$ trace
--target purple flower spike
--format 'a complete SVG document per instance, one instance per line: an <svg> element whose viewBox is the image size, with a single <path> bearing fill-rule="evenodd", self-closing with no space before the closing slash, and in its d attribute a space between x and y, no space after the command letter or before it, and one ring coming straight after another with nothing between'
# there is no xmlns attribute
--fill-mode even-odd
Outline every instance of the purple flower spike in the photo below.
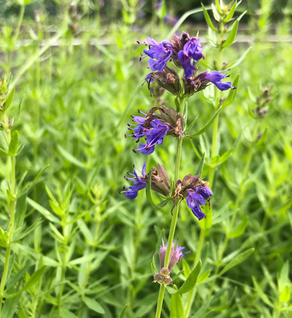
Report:
<svg viewBox="0 0 292 318"><path fill-rule="evenodd" d="M186 77L188 78L192 77L195 69L195 62L191 63L191 59L184 51L180 51L179 53L178 51L178 56L177 60L179 60L184 70Z"/></svg>
<svg viewBox="0 0 292 318"><path fill-rule="evenodd" d="M193 58L196 61L201 60L199 59L204 58L203 51L202 47L200 43L200 39L199 38L197 39L193 37L185 44L183 50L184 54L188 56L189 58Z"/></svg>
<svg viewBox="0 0 292 318"><path fill-rule="evenodd" d="M164 124L157 119L153 119L155 120L152 120L150 125L154 128L152 129L144 129L143 133L147 136L146 141L147 141L146 145L141 143L139 144L138 151L146 155L153 153L156 144L160 144L159 145L163 143L163 139L166 135L168 132L170 128L169 126Z"/></svg>
<svg viewBox="0 0 292 318"><path fill-rule="evenodd" d="M171 43L168 41L163 41L160 43L158 43L149 36L144 44L149 46L149 50L143 49L144 55L145 58L145 54L146 55L150 57L148 63L149 61L149 66L152 70L153 71L162 71L165 67L167 62L171 57L173 53Z"/></svg>
<svg viewBox="0 0 292 318"><path fill-rule="evenodd" d="M231 82L223 82L222 84L221 80L229 76L221 73L224 71L214 71L210 72L207 72L205 76L204 74L204 79L209 81L216 85L216 87L222 91L227 90L231 88L235 89L236 88L231 85Z"/></svg>
<svg viewBox="0 0 292 318"><path fill-rule="evenodd" d="M122 191L119 193L125 193L127 199L134 199L137 197L138 191L144 189L142 188L146 188L147 183L146 172L146 162L143 163L142 171L141 171L134 166L135 169L133 174L129 173L127 174L133 177L125 177L126 180L133 182L133 185L128 187L124 187L124 189L128 189L126 191ZM135 170L136 170L142 174L142 176L138 176L138 175Z"/></svg>
<svg viewBox="0 0 292 318"><path fill-rule="evenodd" d="M206 205L206 202L213 193L212 192L208 187L199 187L201 188L196 188L195 191L191 190L192 189L188 190L187 203L188 207L191 208L191 209L193 213L198 219L199 220L203 219L206 215L203 213L200 207L202 205Z"/></svg>

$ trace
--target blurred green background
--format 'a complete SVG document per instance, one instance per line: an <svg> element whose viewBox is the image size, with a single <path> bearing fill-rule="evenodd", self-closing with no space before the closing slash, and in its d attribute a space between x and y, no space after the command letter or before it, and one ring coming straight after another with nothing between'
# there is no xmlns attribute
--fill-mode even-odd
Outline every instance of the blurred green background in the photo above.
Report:
<svg viewBox="0 0 292 318"><path fill-rule="evenodd" d="M127 200L119 192L127 182L123 177L135 165L140 168L145 159L148 171L158 161L173 178L176 147L174 139L166 137L162 146L157 146L154 154L147 157L131 152L137 146L132 140L124 138L132 115L137 115L138 108L146 112L157 102L157 98L150 98L146 85L141 86L148 72L146 60L139 62L139 56L143 48L136 44L136 40L144 41L149 34L158 41L169 38L169 33L175 22L186 12L200 7L200 1L167 1L165 11L153 1L78 1L66 2L61 1L37 1L26 6L18 39L14 39L20 12L19 5L12 1L0 1L1 12L0 59L1 77L12 75L12 81L17 79L14 106L9 115L16 118L22 101L20 117L16 123L24 149L17 160L17 180L27 170L26 182L32 181L43 167L50 165L28 196L53 214L46 186L62 203L68 187L72 192L68 208L76 230L73 238L66 247L72 251L66 277L71 283L65 284L63 306L79 317L117 317L127 303L126 317L153 317L158 293L158 284L152 284L151 261L158 241L155 226L168 232L171 216L170 205L158 211L147 202L146 194L141 191L135 200ZM214 274L216 266L223 267L236 255L248 248L254 247L255 251L247 260L216 280L211 302L206 306L211 282L199 284L191 318L203 307L201 317L291 317L291 301L280 302L279 296L284 287L278 281L285 262L291 265L292 189L292 90L291 1L250 1L240 3L236 16L248 10L241 22L236 43L223 53L223 61L230 63L239 59L251 47L242 61L230 71L231 82L240 74L235 102L221 111L219 125L218 154L222 160L216 171L212 200L214 224L208 229L202 255L203 272L209 270ZM44 221L20 243L54 260L58 260L57 251L62 243L57 243L48 221L35 206L28 204L26 219L27 227L39 218ZM182 204L176 236L190 253L184 258L192 268L201 228L186 205ZM203 152L209 160L212 135L211 128L202 136L184 140L181 176L195 172ZM190 15L179 29L195 37L199 29L207 65L212 64L217 52L207 42L208 33L202 12ZM236 237L230 239L222 263L218 264L218 251L222 247L238 192L242 186L242 175L251 147L252 157L244 185L245 189L234 226L241 226ZM46 273L39 297L35 317L51 317L56 293L45 281L58 282L58 269L52 266ZM211 87L204 93L194 94L189 100L189 122L199 114L198 120L193 130L198 131L215 112L206 97L215 87ZM267 116L256 122L251 114L264 87L269 87L272 98ZM80 300L84 295L96 299L103 307L105 315L98 314ZM5 158L0 154L0 176L2 181L9 176L10 170ZM27 308L33 307L33 292L20 298L21 306ZM37 259L34 253L22 250L19 263ZM3 198L1 202L1 226L7 221L7 204ZM160 99L174 108L174 99L166 91ZM251 143L253 133L264 135L256 145ZM207 180L211 162L207 160L202 176ZM96 253L93 259L73 262L90 253ZM163 316L169 317L169 294ZM176 283L181 286L183 279L178 277ZM286 311L280 311L281 306L290 308ZM232 155L223 157L232 148ZM291 289L288 273L287 286ZM172 18L165 21L167 13ZM206 6L211 2L203 1Z"/></svg>

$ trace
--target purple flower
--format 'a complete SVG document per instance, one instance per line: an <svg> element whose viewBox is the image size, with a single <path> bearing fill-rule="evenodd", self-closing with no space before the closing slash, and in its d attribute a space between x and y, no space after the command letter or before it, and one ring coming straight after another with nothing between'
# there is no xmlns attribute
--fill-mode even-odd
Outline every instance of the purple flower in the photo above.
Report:
<svg viewBox="0 0 292 318"><path fill-rule="evenodd" d="M127 199L134 199L137 197L138 191L146 187L147 183L146 172L146 162L143 163L142 171L141 171L134 166L135 169L133 174L129 173L127 174L132 176L131 178L127 177L124 178L127 180L133 182L133 185L128 187L124 187L124 189L128 189L126 191L122 191L119 193L125 193ZM138 175L135 170L136 170L142 174L142 176L138 176Z"/></svg>
<svg viewBox="0 0 292 318"><path fill-rule="evenodd" d="M146 119L146 114L139 110L138 111L138 112L143 114L145 117L135 116L133 116L131 115L133 122L138 123L136 124L127 124L130 128L127 129L134 131L131 135L125 135L125 139L126 138L129 136L133 137L135 141L136 140L140 140L139 139L144 137L145 135L145 129L143 126L145 122Z"/></svg>
<svg viewBox="0 0 292 318"><path fill-rule="evenodd" d="M179 243L177 239L177 243L176 250L174 250L175 245L175 241L172 242L172 244L168 268L170 272L175 265L175 264L182 259L184 255L182 252L183 249L185 249L185 247L179 247ZM167 241L165 245L163 240L162 238L162 241L163 245L160 249L159 255L161 267L163 268L164 266L165 256L167 248L168 243Z"/></svg>
<svg viewBox="0 0 292 318"><path fill-rule="evenodd" d="M144 42L145 45L149 46L149 50L143 49L144 55L142 55L142 56L146 55L150 57L148 61L149 62L149 66L152 70L153 71L162 71L165 67L167 62L173 54L172 47L171 43L168 41L163 41L160 43L158 43L150 36L146 38L148 42Z"/></svg>
<svg viewBox="0 0 292 318"><path fill-rule="evenodd" d="M164 124L160 121L157 119L153 119L150 124L153 128L154 129L144 129L143 133L147 136L146 141L147 141L146 145L141 143L139 144L138 151L146 155L153 153L156 144L160 144L159 145L163 143L163 139L166 135L168 132L170 128L169 126ZM135 148L133 151L136 152Z"/></svg>
<svg viewBox="0 0 292 318"><path fill-rule="evenodd" d="M184 46L183 50L184 54L188 56L189 58L193 58L196 61L200 60L203 56L204 59L203 51L202 47L200 43L200 39L199 38L197 39L193 37L184 45Z"/></svg>
<svg viewBox="0 0 292 318"><path fill-rule="evenodd" d="M205 216L200 207L202 205L206 205L206 199L207 201L212 194L213 194L211 190L207 187L201 186L203 187L196 188L194 192L192 189L188 190L187 203L188 207L191 208L191 209L193 213L198 219L199 220L203 219Z"/></svg>
<svg viewBox="0 0 292 318"><path fill-rule="evenodd" d="M204 74L204 79L209 81L216 85L218 89L219 89L222 91L227 90L231 88L235 89L236 88L231 85L231 82L223 82L222 84L221 80L227 77L229 77L229 75L222 74L223 71L214 71L210 72L207 72L205 76Z"/></svg>
<svg viewBox="0 0 292 318"><path fill-rule="evenodd" d="M184 70L186 77L188 78L192 77L195 69L195 62L191 63L191 58L182 50L178 52L178 56L177 60L179 60Z"/></svg>

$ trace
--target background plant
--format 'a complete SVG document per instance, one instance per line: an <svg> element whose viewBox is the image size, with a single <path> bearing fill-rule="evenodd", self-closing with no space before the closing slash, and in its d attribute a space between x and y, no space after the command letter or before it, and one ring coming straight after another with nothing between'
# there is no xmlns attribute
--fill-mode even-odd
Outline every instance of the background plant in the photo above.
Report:
<svg viewBox="0 0 292 318"><path fill-rule="evenodd" d="M25 211L24 225L19 235L27 234L11 245L11 281L7 280L5 301L7 308L15 308L15 317L37 317L55 317L58 310L58 292L63 285L61 316L68 317L68 311L78 317L119 316L125 304L128 304L128 317L153 317L157 298L157 285L152 284L150 263L157 241L154 224L163 229L168 229L171 214L154 210L142 194L135 203L124 200L118 193L126 170L131 171L132 163L142 166L142 160L127 150L133 146L129 140L124 138L126 123L136 109L147 110L152 104L146 87L139 88L146 75L137 58L140 49L134 42L151 33L154 38L167 39L171 26L160 23L159 31L154 22L142 24L143 32L116 18L104 24L81 13L78 34L73 33L71 28L61 34L52 32L51 24L60 25L64 12L57 4L54 16L48 16L44 8L44 19L40 24L40 39L34 23L31 7L26 7L11 65L12 79L9 84L9 90L16 88L13 101L7 111L9 118L15 117L14 130L19 131L19 143L25 146L16 161L16 182L18 186L23 174L28 170L22 186L31 185L41 170L50 165L28 191L27 210L24 202L21 211ZM220 155L236 146L228 159L217 167L212 203L213 225L207 230L205 243L201 254L202 264L208 264L202 273L210 269L214 276L219 252L222 248L230 223L249 148L253 126L256 121L249 110L256 109L256 97L260 96L263 88L272 86L271 95L275 98L270 102L268 115L259 121L258 132L264 135L253 148L252 158L247 176L248 183L234 222L234 230L247 216L247 225L239 237L229 239L223 257L220 270L238 253L250 248L255 248L254 253L242 263L231 269L214 282L213 295L209 297L212 281L206 280L198 285L190 317L233 316L252 317L260 314L266 317L289 317L291 287L288 266L291 262L291 230L290 169L292 161L291 148L291 88L289 82L291 70L291 45L284 40L290 33L287 23L290 16L289 6L283 11L287 15L276 24L273 15L276 11L274 2L262 23L274 27L274 34L266 31L260 37L250 22L258 23L261 11L259 6L248 11L250 31L238 29L238 42L227 49L222 62L235 62L252 44L252 48L238 67L230 72L232 79L240 72L236 98L219 116ZM75 252L68 258L64 282L55 274L62 269L57 255L63 243L51 238L55 233L48 223L53 224L62 236L61 216L53 212L46 186L65 211L64 199L70 192L69 216L74 222L72 229L77 229L71 241L66 244ZM191 252L185 257L189 265L195 262L200 228L182 204L177 233L181 245ZM182 156L182 176L190 172L199 161L203 152L207 153L211 150L212 131L208 130L205 137L200 137L186 143ZM4 178L10 180L10 158L1 153L0 169L1 181L1 228L9 233L9 205ZM214 108L201 93L190 97L188 118L194 118L201 113L196 123L199 130L214 113ZM1 77L8 79L6 43L10 44L9 28L13 37L17 28L17 19L7 15L1 34ZM148 159L147 165L152 166L157 162L166 162L164 169L171 169L176 148L166 139L165 146ZM169 318L170 297L166 296L166 306L161 314ZM1 274L4 267L6 248L1 246ZM183 25L185 32L201 29L189 23ZM97 313L99 306L88 302L88 298L99 303L106 314ZM6 298L25 287L30 287L12 298ZM164 93L162 99L171 104L171 97ZM181 273L176 283L180 286L185 278ZM207 60L212 66L212 55L216 52L211 50ZM250 44L240 42L247 34ZM203 176L207 176L209 168L205 163ZM22 103L20 116L16 122L21 99ZM4 317L14 317L13 309ZM67 194L63 191L70 178ZM200 38L208 34L202 28ZM202 11L191 17L204 16ZM19 7L14 5L15 13L19 14ZM50 220L43 215L53 216L55 221ZM33 277L33 285L25 285ZM238 7L244 10L246 3ZM39 108L40 120L36 120ZM16 205L22 206L19 198ZM242 13L235 11L235 17Z"/></svg>

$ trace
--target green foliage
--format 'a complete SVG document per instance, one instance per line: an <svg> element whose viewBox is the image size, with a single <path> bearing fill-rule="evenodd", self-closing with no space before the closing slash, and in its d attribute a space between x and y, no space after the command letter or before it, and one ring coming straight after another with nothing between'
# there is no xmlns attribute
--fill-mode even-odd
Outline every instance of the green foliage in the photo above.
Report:
<svg viewBox="0 0 292 318"><path fill-rule="evenodd" d="M71 27L52 35L49 20L43 21L38 32L35 22L28 18L23 22L18 41L14 39L17 24L3 26L0 39L2 76L14 75L1 92L6 97L1 101L0 122L0 223L0 272L3 273L7 249L11 248L1 317L98 317L154 317L159 285L153 283L150 263L153 255L159 248L163 231L159 231L159 245L154 225L167 232L172 216L167 201L157 204L150 187L133 201L118 193L126 183L123 177L125 171L131 171L132 164L140 166L145 158L129 152L135 146L132 140L124 138L127 123L139 107L143 112L153 106L146 87L141 87L147 71L137 60L142 47L134 45L136 39L143 40L148 34L160 41L167 38L170 28L162 23L165 5L159 13L159 28L155 20L143 25L143 32L137 34L130 24L137 20L138 3L132 0L118 7L126 13L112 25L105 27L100 19L91 19L90 12L79 21L80 33L74 34ZM261 18L250 18L249 28L253 30L252 36L265 40L253 44L252 50L239 42L231 46L240 30L237 26L243 15L235 1L224 19L228 26L223 36L223 63L230 69L230 80L237 89L217 94L211 84L206 90L211 99L206 99L202 93L194 94L188 101L188 124L185 133L194 136L189 143L185 137L182 153L181 176L200 174L208 182L210 169L215 169L211 201L212 225L206 229L199 265L194 267L202 223L196 222L185 204L181 203L176 236L188 252L173 270L174 283L181 288L164 298L163 317L185 317L189 295L195 290L195 298L188 317L255 317L288 317L291 312L291 227L291 180L292 174L291 87L289 80L292 69L290 46L285 42L271 43L267 32L272 13L272 1L263 1ZM174 138L166 137L164 142L147 161L147 168L161 161L173 180L175 149ZM215 45L220 35L208 6L187 12L175 27L196 35L179 25L189 16L205 15L213 32ZM257 106L257 100L266 86L272 86L271 93L275 98L270 102L267 115L257 119L253 111ZM206 63L214 70L219 66L217 52L213 46L206 54ZM212 154L212 128L218 115L219 122L215 155ZM9 226L11 219L11 204L15 209L13 236L9 242ZM169 107L175 105L172 97L166 93L160 97ZM57 26L67 12L60 7ZM16 169L14 186L11 177L13 159ZM220 0L213 6L221 18ZM159 271L153 259L152 270ZM39 33L37 38L32 38L32 32Z"/></svg>

